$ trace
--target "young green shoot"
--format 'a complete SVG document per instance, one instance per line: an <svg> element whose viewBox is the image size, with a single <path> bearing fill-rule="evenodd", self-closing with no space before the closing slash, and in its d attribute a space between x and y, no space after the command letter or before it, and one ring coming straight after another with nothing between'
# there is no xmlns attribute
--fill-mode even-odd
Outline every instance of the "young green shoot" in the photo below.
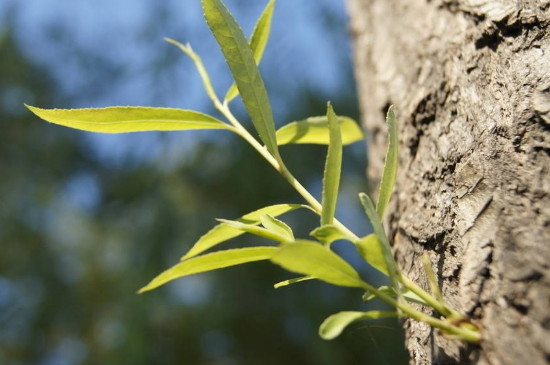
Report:
<svg viewBox="0 0 550 365"><path fill-rule="evenodd" d="M257 261L269 261L291 272L303 275L275 284L276 288L311 280L315 280L360 291L365 301L380 299L398 311L343 311L330 316L322 323L319 332L323 339L335 339L350 323L386 317L409 318L424 322L457 339L475 344L481 342L480 330L466 317L448 306L444 301L429 261L424 260L432 295L405 276L397 266L383 222L396 182L398 162L398 149L397 126L393 107L389 108L387 115L389 143L376 205L367 194L361 193L359 199L375 233L360 238L335 217L340 183L343 147L363 139L361 128L353 119L337 115L329 102L325 116L317 116L289 123L276 131L270 101L258 67L268 41L276 1L270 0L255 26L251 38L247 40L238 24L221 0L202 0L205 19L225 58L234 80L222 102L217 96L211 79L201 59L190 46L168 38L165 39L179 48L194 62L206 92L213 105L224 117L226 121L195 111L170 108L136 107L114 107L90 109L43 109L27 105L30 111L46 121L70 128L99 133L123 133L147 131L167 131L205 129L216 129L230 131L250 144L304 199L304 204L280 204L264 207L233 220L219 219L219 223L197 240L175 265L157 276L138 292L146 292L180 278L204 272ZM278 148L288 144L319 144L327 146L321 203L294 177L286 166ZM366 262L388 277L391 285L376 287L363 278L350 264L332 250L331 245L335 240L346 240L352 242ZM290 226L279 217L299 209L309 210L319 216L321 224L310 233L312 239L296 238ZM249 234L272 241L271 245L232 249L219 249L219 245L245 234ZM229 104L236 96L240 96L251 119L257 139L232 113ZM433 308L434 315L425 314Z"/></svg>

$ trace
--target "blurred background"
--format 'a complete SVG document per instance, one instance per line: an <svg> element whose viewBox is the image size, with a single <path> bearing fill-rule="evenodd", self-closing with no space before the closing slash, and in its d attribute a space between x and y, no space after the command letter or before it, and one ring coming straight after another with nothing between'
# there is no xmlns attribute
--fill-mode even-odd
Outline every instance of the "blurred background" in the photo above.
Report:
<svg viewBox="0 0 550 365"><path fill-rule="evenodd" d="M191 43L204 61L221 96L232 82L227 67L201 15L200 0L0 0L0 364L76 365L81 364L189 364L193 365L282 364L406 364L400 330L392 320L356 324L334 341L321 341L316 330L325 317L340 310L362 310L361 291L334 287L311 281L276 290L272 284L296 276L268 263L256 263L181 279L141 296L135 291L173 264L220 218L233 219L263 206L278 203L301 203L301 198L246 144L228 133L210 131L108 135L90 134L51 125L40 120L25 109L22 103L51 108L102 107L112 105L139 105L187 108L214 114L193 65L178 49L162 40L164 36ZM344 0L278 0L271 36L261 67L278 125L324 113L329 99L339 114L358 117ZM357 192L367 190L365 145L361 142L345 148L343 177L337 217L362 236L370 229L356 199ZM282 152L295 175L319 198L326 147L319 146L285 146ZM267 1L225 0L248 35ZM283 216L299 237L306 237L319 219L306 211ZM335 248L369 280L382 283L346 243L337 243ZM233 105L237 115L250 127L239 99ZM241 235L238 244L255 242Z"/></svg>

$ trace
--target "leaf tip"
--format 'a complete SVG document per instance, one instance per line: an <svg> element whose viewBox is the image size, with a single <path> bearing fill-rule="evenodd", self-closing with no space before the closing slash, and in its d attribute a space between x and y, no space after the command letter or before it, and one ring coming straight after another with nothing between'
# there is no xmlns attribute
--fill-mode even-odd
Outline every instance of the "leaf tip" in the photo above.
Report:
<svg viewBox="0 0 550 365"><path fill-rule="evenodd" d="M23 105L30 111L34 113L35 114L36 114L36 110L39 109L39 108L32 106L28 104L24 103Z"/></svg>
<svg viewBox="0 0 550 365"><path fill-rule="evenodd" d="M389 124L391 123L389 122L394 122L395 120L395 118L394 105L390 105L387 112L386 117L386 123Z"/></svg>
<svg viewBox="0 0 550 365"><path fill-rule="evenodd" d="M140 295L153 289L149 288L149 285L147 285L141 288L137 291L137 294Z"/></svg>

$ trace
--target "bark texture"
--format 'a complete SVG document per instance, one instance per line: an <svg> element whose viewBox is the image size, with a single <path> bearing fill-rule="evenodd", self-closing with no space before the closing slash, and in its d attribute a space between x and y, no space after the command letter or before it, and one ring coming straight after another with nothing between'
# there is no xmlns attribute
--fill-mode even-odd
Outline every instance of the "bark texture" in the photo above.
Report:
<svg viewBox="0 0 550 365"><path fill-rule="evenodd" d="M429 253L446 298L455 308L471 316L483 329L481 346L467 346L447 338L425 325L412 321L405 321L406 343L413 364L518 364L541 365L550 363L550 27L550 1L540 0L349 0L359 93L364 122L369 132L369 176L376 182L380 173L386 146L385 112L390 103L395 105L400 135L400 170L387 225L399 265L410 278L428 288L420 258L425 251Z"/></svg>

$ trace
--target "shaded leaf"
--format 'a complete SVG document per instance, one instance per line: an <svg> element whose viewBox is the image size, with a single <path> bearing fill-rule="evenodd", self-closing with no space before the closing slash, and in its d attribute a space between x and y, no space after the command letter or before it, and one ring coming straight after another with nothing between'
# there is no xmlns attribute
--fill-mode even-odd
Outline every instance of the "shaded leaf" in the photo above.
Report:
<svg viewBox="0 0 550 365"><path fill-rule="evenodd" d="M318 227L311 232L310 231L310 235L314 237L321 242L329 246L334 241L343 239L348 240L353 242L353 238L348 237L347 235L334 225L323 225L325 226Z"/></svg>
<svg viewBox="0 0 550 365"><path fill-rule="evenodd" d="M262 225L267 229L277 234L282 237L286 237L286 241L294 241L294 236L291 228L285 223L273 217L268 214L263 214L260 218Z"/></svg>
<svg viewBox="0 0 550 365"><path fill-rule="evenodd" d="M389 242L381 222L377 214L374 204L368 194L360 193L359 198L366 214L372 226L377 239L380 244L379 246L382 251L389 276L393 286L398 290L397 270Z"/></svg>
<svg viewBox="0 0 550 365"><path fill-rule="evenodd" d="M263 56L266 45L268 41L271 28L271 24L275 2L275 0L270 0L263 11L254 28L249 43L250 47L252 50L256 64L259 65ZM239 93L236 85L234 82L229 89L224 99L224 103L228 103L234 99Z"/></svg>
<svg viewBox="0 0 550 365"><path fill-rule="evenodd" d="M387 118L386 118L389 136L389 141L382 178L380 184L378 199L376 210L379 218L382 220L393 191L397 173L398 161L398 147L397 134L394 111L393 110L393 106L390 106L387 113Z"/></svg>
<svg viewBox="0 0 550 365"><path fill-rule="evenodd" d="M241 230L236 229L222 222L213 228L201 237L194 245L181 259L182 260L188 259L201 253L223 242L245 233ZM294 210L302 208L312 209L305 205L295 204L279 204L262 208L247 214L238 219L239 222L252 225L256 225L260 224L260 217L264 214L268 214L274 217L281 215Z"/></svg>
<svg viewBox="0 0 550 365"><path fill-rule="evenodd" d="M402 297L409 302L411 302L427 306L430 306L423 299L413 292L407 289L401 291ZM394 288L389 286L381 286L377 288L380 292L390 295L392 297L397 297L396 293ZM371 300L377 298L377 296L367 291L363 296L363 301L366 302Z"/></svg>
<svg viewBox="0 0 550 365"><path fill-rule="evenodd" d="M179 263L157 276L146 286L139 290L139 294L156 288L168 282L178 278L212 270L228 267L250 262L265 260L269 259L278 249L275 247L254 247L248 248L234 249L216 252L193 258Z"/></svg>
<svg viewBox="0 0 550 365"><path fill-rule="evenodd" d="M330 140L328 120L326 116L319 116L317 117L311 117L301 121L293 122L285 125L276 131L276 137L278 145L293 144L317 144L328 145ZM357 123L352 118L340 116L338 118L340 127L342 144L347 145L360 141L364 138L363 132Z"/></svg>
<svg viewBox="0 0 550 365"><path fill-rule="evenodd" d="M326 340L330 340L339 336L347 326L355 321L369 319L374 319L392 317L396 317L398 313L387 311L370 311L366 312L350 311L344 311L332 315L325 319L325 320L321 325L319 331L320 337Z"/></svg>
<svg viewBox="0 0 550 365"><path fill-rule="evenodd" d="M309 276L313 276L318 279L336 285L350 287L363 287L363 283L357 272L345 261L326 247L314 242L303 240L298 240L294 243L284 245L280 247L278 252L271 257L271 261L290 271Z"/></svg>
<svg viewBox="0 0 550 365"><path fill-rule="evenodd" d="M327 116L329 127L330 141L327 154L324 174L323 179L322 204L321 225L327 225L333 223L338 195L339 185L341 172L342 154L342 146L340 130L338 120L330 103L327 104Z"/></svg>
<svg viewBox="0 0 550 365"><path fill-rule="evenodd" d="M441 292L436 275L435 274L430 258L427 252L424 252L422 259L422 261L427 278L430 285L430 288L433 295L439 303L444 303L445 301Z"/></svg>
<svg viewBox="0 0 550 365"><path fill-rule="evenodd" d="M203 0L202 2L205 18L225 57L245 106L260 137L270 153L279 158L275 135L275 129L271 107L265 87L255 61L253 53L241 29L233 17L220 0Z"/></svg>
<svg viewBox="0 0 550 365"><path fill-rule="evenodd" d="M295 278L283 281L280 282L275 284L274 287L276 289L293 284L305 281L313 280L316 279L315 277L311 276L303 276L301 277Z"/></svg>
<svg viewBox="0 0 550 365"><path fill-rule="evenodd" d="M389 276L389 272L386 263L383 250L378 239L375 234L370 234L356 241L356 247L363 258L372 266L387 276Z"/></svg>
<svg viewBox="0 0 550 365"><path fill-rule="evenodd" d="M208 115L194 111L170 108L138 107L121 106L101 108L67 109L43 109L27 105L28 109L39 117L51 123L76 129L100 133L117 133L151 131L167 131L201 129L228 129L226 124Z"/></svg>

